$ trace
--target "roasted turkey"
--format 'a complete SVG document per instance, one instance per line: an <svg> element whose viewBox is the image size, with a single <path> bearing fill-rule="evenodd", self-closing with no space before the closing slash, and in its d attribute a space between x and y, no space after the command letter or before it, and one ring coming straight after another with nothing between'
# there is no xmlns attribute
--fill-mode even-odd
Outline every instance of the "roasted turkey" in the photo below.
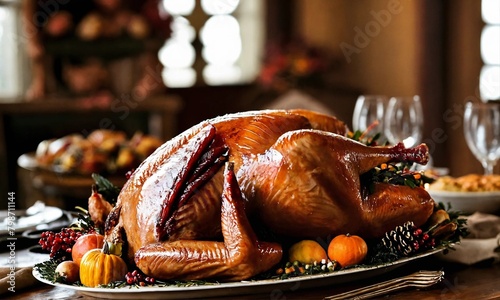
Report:
<svg viewBox="0 0 500 300"><path fill-rule="evenodd" d="M417 226L426 222L434 209L434 202L423 188L380 183L376 184L373 193L362 193L360 176L382 163L404 161L426 164L429 150L424 144L406 150L403 145L370 147L346 137L347 126L336 118L305 110L266 110L231 114L205 121L189 129L161 146L138 167L122 189L116 205L107 218L105 228L107 241L124 242L128 259L146 274L161 279L191 279L214 278L221 280L243 280L267 270L280 261L282 254L281 245L275 241L261 242L252 228L255 224L265 228L276 236L303 238L320 238L343 233L356 234L368 239L382 236L387 231L407 221L413 221Z"/></svg>

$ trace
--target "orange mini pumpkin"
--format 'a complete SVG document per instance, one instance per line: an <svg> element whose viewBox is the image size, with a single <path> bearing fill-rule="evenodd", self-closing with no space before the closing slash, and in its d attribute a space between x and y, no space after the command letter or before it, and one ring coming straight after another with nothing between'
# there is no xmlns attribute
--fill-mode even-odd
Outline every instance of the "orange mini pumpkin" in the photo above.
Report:
<svg viewBox="0 0 500 300"><path fill-rule="evenodd" d="M109 250L109 246L107 242L105 242L102 250L100 249L93 249L87 252L82 258L80 264L80 280L82 284L88 287L96 287L100 285L106 285L114 281L123 280L128 270L126 263L121 257L110 253Z"/></svg>
<svg viewBox="0 0 500 300"><path fill-rule="evenodd" d="M345 267L361 263L367 255L368 251L368 247L365 241L361 237L354 235L347 234L345 235L339 235L334 238L330 243L328 249L328 256L332 261L336 261L341 267Z"/></svg>

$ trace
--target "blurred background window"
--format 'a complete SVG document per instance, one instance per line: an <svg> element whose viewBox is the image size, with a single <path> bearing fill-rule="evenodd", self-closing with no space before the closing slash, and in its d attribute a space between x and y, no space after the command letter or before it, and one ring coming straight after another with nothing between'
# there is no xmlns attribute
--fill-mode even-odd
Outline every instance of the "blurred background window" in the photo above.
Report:
<svg viewBox="0 0 500 300"><path fill-rule="evenodd" d="M264 46L263 0L163 0L162 4L165 10L173 16L172 29L172 35L159 52L159 58L164 66L163 77L166 87L190 87L198 84L215 85L242 84L252 82L258 74L260 66L260 62Z"/></svg>
<svg viewBox="0 0 500 300"><path fill-rule="evenodd" d="M482 99L486 101L491 100L500 100L500 1L496 0L482 0L482 5L481 9L482 13L482 18L485 24L481 34L481 56L484 64L480 74L480 94Z"/></svg>
<svg viewBox="0 0 500 300"><path fill-rule="evenodd" d="M162 0L161 6L173 17L172 28L172 36L165 43L158 53L160 60L164 67L162 75L165 84L169 87L190 87L198 85L220 85L247 84L253 82L258 75L264 50L265 36L265 4L263 0ZM22 44L22 29L20 17L20 1L8 0L0 0L0 60L2 64L0 71L0 99L18 98L23 96L25 85L23 78L25 56Z"/></svg>
<svg viewBox="0 0 500 300"><path fill-rule="evenodd" d="M20 33L20 19L19 17L20 1L8 1L0 0L0 60L1 64L0 69L0 99L9 99L21 96L23 92L22 75L22 55L19 47L22 35Z"/></svg>

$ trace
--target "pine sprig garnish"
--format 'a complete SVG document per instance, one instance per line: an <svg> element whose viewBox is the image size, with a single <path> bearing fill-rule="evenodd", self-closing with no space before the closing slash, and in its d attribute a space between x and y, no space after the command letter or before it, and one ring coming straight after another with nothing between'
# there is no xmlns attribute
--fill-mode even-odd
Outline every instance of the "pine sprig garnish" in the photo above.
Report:
<svg viewBox="0 0 500 300"><path fill-rule="evenodd" d="M425 186L423 184L433 182L433 179L427 176L421 171L411 171L412 163L404 162L400 162L396 163L385 163L380 165L361 175L360 179L363 186L367 187L370 194L374 192L374 183L386 183L398 185L408 186L412 188Z"/></svg>
<svg viewBox="0 0 500 300"><path fill-rule="evenodd" d="M50 260L40 263L34 265L35 270L39 273L42 278L49 281L54 283L56 282L60 282L64 283L64 277L60 276L59 273L55 272L57 266L64 260L60 259L50 259Z"/></svg>
<svg viewBox="0 0 500 300"><path fill-rule="evenodd" d="M113 205L116 204L117 199L121 189L117 187L111 182L107 179L100 175L96 173L93 173L92 176L96 184L98 189L98 193L100 193L104 198L107 201Z"/></svg>
<svg viewBox="0 0 500 300"><path fill-rule="evenodd" d="M373 245L369 248L369 254L365 262L366 266L388 263L398 260L401 256L395 249L391 248L386 248L382 243L378 243Z"/></svg>
<svg viewBox="0 0 500 300"><path fill-rule="evenodd" d="M443 204L439 202L434 209L434 213L443 210L448 214L449 218L443 220L436 224L430 225L434 223L429 221L417 230L422 231L415 237L421 236L419 237L428 236L424 240L423 248L421 244L418 248L413 247L410 255L437 248L442 248L445 254L450 250L454 250L454 245L461 241L460 240L468 235L468 231L466 225L466 218L463 218L463 214L445 208ZM384 238L380 241L374 241L369 247L369 254L365 263L369 265L393 262L407 255L398 250L397 247L387 246L387 234L384 242ZM425 243L432 240L434 241L431 245L431 247L426 247Z"/></svg>
<svg viewBox="0 0 500 300"><path fill-rule="evenodd" d="M368 193L373 193L374 189L374 183L380 182L381 183L389 183L391 184L408 186L412 188L422 186L426 183L431 183L435 180L423 174L423 172L410 171L413 163L407 162L400 162L396 163L384 163L361 176L362 185L368 188ZM372 138L368 134L378 125L378 121L374 121L365 131L358 130L354 132L351 131L347 133L347 137L368 146L379 146L380 133L375 134Z"/></svg>

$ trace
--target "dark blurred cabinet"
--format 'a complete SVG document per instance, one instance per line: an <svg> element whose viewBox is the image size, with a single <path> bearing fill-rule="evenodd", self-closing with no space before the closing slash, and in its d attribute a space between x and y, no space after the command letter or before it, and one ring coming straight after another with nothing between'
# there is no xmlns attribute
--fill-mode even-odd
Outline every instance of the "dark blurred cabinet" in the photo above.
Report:
<svg viewBox="0 0 500 300"><path fill-rule="evenodd" d="M110 106L100 106L78 101L55 99L33 102L22 102L0 103L0 198L0 209L5 209L7 205L7 192L18 192L20 188L17 176L17 159L22 154L35 151L38 145L42 140L61 137L68 134L77 133L85 135L96 129L106 129L121 130L130 135L137 131L153 135L165 140L169 139L178 133L178 116L183 104L178 96L159 96L141 101L112 101ZM17 206L22 206L26 199L17 198Z"/></svg>

